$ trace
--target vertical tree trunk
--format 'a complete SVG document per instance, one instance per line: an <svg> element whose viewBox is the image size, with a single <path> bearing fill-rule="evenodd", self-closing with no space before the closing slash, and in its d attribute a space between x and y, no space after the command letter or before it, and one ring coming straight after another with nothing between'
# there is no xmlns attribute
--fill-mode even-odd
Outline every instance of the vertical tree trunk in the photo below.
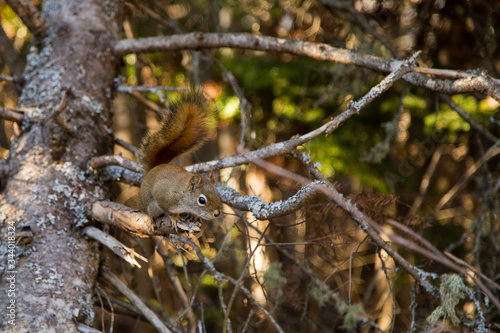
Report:
<svg viewBox="0 0 500 333"><path fill-rule="evenodd" d="M75 316L79 322L91 322L93 318L93 287L100 259L95 244L81 236L80 227L88 222L83 211L83 203L88 194L102 194L103 190L87 171L89 158L110 152L113 146L108 132L109 112L116 60L111 53L111 47L118 37L121 25L122 1L100 1L45 0L43 5L42 16L47 25L46 37L33 47L25 71L26 82L19 101L19 107L27 110L18 138L14 141L5 168L9 172L2 180L2 194L0 200L1 241L0 258L3 271L0 283L0 307L3 317L0 321L0 331L12 330L16 332L76 332ZM63 103L67 92L67 105ZM17 245L13 247L14 237ZM6 261L15 257L15 261Z"/></svg>

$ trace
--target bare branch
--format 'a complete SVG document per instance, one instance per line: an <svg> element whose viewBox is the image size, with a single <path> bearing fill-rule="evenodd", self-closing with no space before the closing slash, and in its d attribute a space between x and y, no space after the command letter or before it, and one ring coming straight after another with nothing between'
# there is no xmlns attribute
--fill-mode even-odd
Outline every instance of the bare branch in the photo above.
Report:
<svg viewBox="0 0 500 333"><path fill-rule="evenodd" d="M143 155L141 150L137 147L115 136L113 138L116 144L119 145L133 153L136 157L137 158L141 158L142 156Z"/></svg>
<svg viewBox="0 0 500 333"><path fill-rule="evenodd" d="M0 76L0 81L13 82L15 82L15 78L11 76L1 75Z"/></svg>
<svg viewBox="0 0 500 333"><path fill-rule="evenodd" d="M212 59L219 67L222 71L224 80L230 84L234 92L238 98L240 102L241 117L240 134L240 146L246 147L250 145L252 140L253 123L252 122L252 107L250 103L244 95L242 90L233 74L228 70L225 67L218 59L212 57Z"/></svg>
<svg viewBox="0 0 500 333"><path fill-rule="evenodd" d="M377 31L376 28L371 25L363 14L356 10L356 9L351 2L335 1L319 1L328 8L333 8L337 9L337 12L340 13L348 12L362 28L370 34L377 39L397 58L401 57L400 53L388 38L387 38L382 34Z"/></svg>
<svg viewBox="0 0 500 333"><path fill-rule="evenodd" d="M333 47L327 44L306 42L245 33L208 33L194 32L161 37L156 37L122 40L116 43L113 51L115 55L120 56L131 53L157 52L179 50L228 47L262 51L287 53L299 56L304 56L319 60L336 62L344 64L354 65L382 72L390 72L401 65L403 61L373 56ZM500 102L500 83L485 74L478 75L470 74L461 80L442 80L429 77L416 73L403 78L414 85L434 91L450 94L478 92L487 93ZM447 77L451 71L433 69L433 74Z"/></svg>
<svg viewBox="0 0 500 333"><path fill-rule="evenodd" d="M439 145L434 152L431 158L431 160L423 177L422 178L419 188L419 192L412 205L409 214L412 215L416 214L421 205L426 194L430 184L431 184L430 180L432 177L435 171L439 161L441 158L444 147L444 145Z"/></svg>
<svg viewBox="0 0 500 333"><path fill-rule="evenodd" d="M231 206L240 210L251 211L256 219L265 220L286 215L295 212L309 203L318 196L319 192L318 186L323 183L316 181L310 183L299 190L296 194L284 201L269 203L264 202L261 198L255 195L249 196L241 196L236 190L226 187L218 187L218 191L221 196L223 202Z"/></svg>
<svg viewBox="0 0 500 333"><path fill-rule="evenodd" d="M183 287L176 271L170 267L172 264L170 256L168 250L165 245L162 238L158 237L154 237L158 245L157 250L160 255L163 259L165 266L165 271L176 293L182 304L185 309L189 321L190 329L190 333L196 332L195 328L196 326L197 318L192 308L191 304L187 295Z"/></svg>
<svg viewBox="0 0 500 333"><path fill-rule="evenodd" d="M298 136L283 142L273 144L257 150L249 152L244 155L239 155L189 166L186 170L194 172L206 172L215 169L220 169L248 163L250 160L259 158L263 159L291 152L298 146L307 142L324 133L330 134L345 121L354 115L358 114L368 104L392 86L395 82L413 69L412 62L419 53L415 53L409 60L401 63L397 68L366 94L356 102L350 102L346 110L332 120L318 128L302 136Z"/></svg>
<svg viewBox="0 0 500 333"><path fill-rule="evenodd" d="M77 331L81 333L102 333L102 332L89 326L85 325L81 323L77 323L76 326Z"/></svg>
<svg viewBox="0 0 500 333"><path fill-rule="evenodd" d="M103 181L116 181L125 183L134 186L140 186L143 178L143 174L134 172L117 166L110 166L98 172L99 179Z"/></svg>
<svg viewBox="0 0 500 333"><path fill-rule="evenodd" d="M141 92L152 93L158 93L162 91L185 91L189 88L181 87L159 86L129 86L121 85L116 89L120 92L125 93L130 93L130 94L135 91Z"/></svg>
<svg viewBox="0 0 500 333"><path fill-rule="evenodd" d="M170 238L181 242L188 245L193 248L201 261L204 265L210 272L215 280L219 282L228 281L234 285L240 285L240 290L245 294L252 304L263 312L267 319L269 319L274 326L278 332L284 333L283 329L279 325L272 316L258 301L253 298L252 292L242 285L235 279L225 274L218 271L210 260L204 256L200 248L192 241L186 237L173 234L171 234Z"/></svg>
<svg viewBox="0 0 500 333"><path fill-rule="evenodd" d="M434 215L436 216L441 209L458 193L458 191L464 187L470 179L473 174L486 162L500 153L500 147L498 147L500 141L497 141L497 143L488 149L488 151L470 167L468 168L466 172L458 182L443 196L434 209Z"/></svg>
<svg viewBox="0 0 500 333"><path fill-rule="evenodd" d="M55 109L52 115L54 119L55 122L62 128L65 133L69 135L73 135L75 131L73 128L71 128L69 124L64 117L62 117L61 113L63 112L66 107L67 103L68 90L64 90L62 99L58 106Z"/></svg>
<svg viewBox="0 0 500 333"><path fill-rule="evenodd" d="M46 28L46 23L42 18L36 7L28 0L7 0L7 4L13 9L23 22L34 35L44 35Z"/></svg>
<svg viewBox="0 0 500 333"><path fill-rule="evenodd" d="M124 260L128 262L129 264L134 265L140 268L140 264L136 261L136 257L147 263L148 259L135 252L134 250L126 246L120 242L115 238L99 229L89 226L83 229L83 234L84 234L98 241L107 247Z"/></svg>
<svg viewBox="0 0 500 333"><path fill-rule="evenodd" d="M12 121L17 123L21 123L24 120L25 116L21 111L15 110L10 110L6 108L2 107L0 107L0 118L1 118Z"/></svg>
<svg viewBox="0 0 500 333"><path fill-rule="evenodd" d="M130 289L114 274L110 270L105 267L102 267L101 272L103 277L122 293L148 320L159 332L167 333L171 333L171 332L152 310L148 308L142 300Z"/></svg>
<svg viewBox="0 0 500 333"><path fill-rule="evenodd" d="M439 299L438 293L435 287L427 281L426 277L415 267L412 265L405 259L394 249L385 242L379 234L381 231L381 227L368 216L361 211L341 194L337 190L319 170L314 165L310 159L302 152L296 150L294 155L307 169L316 179L323 181L330 191L329 197L333 199L342 209L348 213L351 217L373 240L376 244L382 248L394 259L396 263L402 267L432 295L436 298Z"/></svg>
<svg viewBox="0 0 500 333"><path fill-rule="evenodd" d="M154 223L149 216L138 211L111 201L103 200L95 200L89 202L86 206L87 214L99 222L108 224L131 232L143 237L156 235L163 236L174 232L174 228L171 221L164 219L157 219Z"/></svg>
<svg viewBox="0 0 500 333"><path fill-rule="evenodd" d="M121 154L117 155L100 156L95 158L89 163L89 167L96 170L109 166L115 165L116 166L120 166L126 169L137 173L144 174L144 169L142 164L133 161L129 159L124 157Z"/></svg>

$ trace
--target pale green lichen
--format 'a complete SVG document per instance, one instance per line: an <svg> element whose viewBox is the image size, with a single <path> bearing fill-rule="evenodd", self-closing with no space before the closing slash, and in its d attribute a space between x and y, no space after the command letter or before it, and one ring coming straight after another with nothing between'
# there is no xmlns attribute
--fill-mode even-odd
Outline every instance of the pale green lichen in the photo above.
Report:
<svg viewBox="0 0 500 333"><path fill-rule="evenodd" d="M451 323L456 326L461 322L457 315L455 309L458 304L466 295L466 287L461 277L456 274L443 274L441 278L440 293L441 299L441 303L426 320L430 325L434 325L441 319L450 319Z"/></svg>
<svg viewBox="0 0 500 333"><path fill-rule="evenodd" d="M339 312L342 317L343 315L343 325L340 327L348 331L352 331L356 329L358 321L364 311L363 305L361 303L355 304L348 304L344 302L338 301L336 305Z"/></svg>
<svg viewBox="0 0 500 333"><path fill-rule="evenodd" d="M270 264L267 270L264 274L264 280L267 288L276 292L277 299L281 297L283 293L283 289L287 282L287 280L283 273L282 268L282 263L278 262L275 262Z"/></svg>
<svg viewBox="0 0 500 333"><path fill-rule="evenodd" d="M309 295L317 301L319 306L321 307L330 299L331 291L329 287L327 285L323 284L320 286L315 285L317 284L312 284L309 291Z"/></svg>

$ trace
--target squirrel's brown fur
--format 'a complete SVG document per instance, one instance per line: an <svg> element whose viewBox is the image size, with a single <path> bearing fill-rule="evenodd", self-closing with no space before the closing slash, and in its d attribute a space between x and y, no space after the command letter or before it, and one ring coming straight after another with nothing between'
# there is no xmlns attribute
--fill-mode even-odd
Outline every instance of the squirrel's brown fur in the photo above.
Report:
<svg viewBox="0 0 500 333"><path fill-rule="evenodd" d="M142 143L142 150L144 153L143 163L147 172L157 165L168 163L173 159L182 154L194 151L199 148L207 139L207 131L206 127L209 111L208 103L200 91L195 90L186 94L177 102L173 103L166 114L161 118L159 130L154 133L146 135Z"/></svg>
<svg viewBox="0 0 500 333"><path fill-rule="evenodd" d="M222 202L215 186L209 179L199 174L189 172L178 166L167 163L181 154L198 149L207 139L206 123L208 118L209 110L207 103L202 94L197 90L189 92L178 102L173 105L170 110L162 119L158 131L145 137L142 146L144 156L143 161L146 171L145 175L140 187L137 201L140 210L155 219L165 215L170 217L175 230L177 229L178 222L183 220L182 214L210 221L221 214Z"/></svg>

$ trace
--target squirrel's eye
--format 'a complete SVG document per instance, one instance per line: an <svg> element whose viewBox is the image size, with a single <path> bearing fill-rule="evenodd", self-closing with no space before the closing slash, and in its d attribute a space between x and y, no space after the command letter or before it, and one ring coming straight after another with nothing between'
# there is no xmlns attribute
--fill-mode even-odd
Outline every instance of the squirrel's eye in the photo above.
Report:
<svg viewBox="0 0 500 333"><path fill-rule="evenodd" d="M202 194L198 197L198 204L201 206L205 206L207 202L206 196Z"/></svg>

